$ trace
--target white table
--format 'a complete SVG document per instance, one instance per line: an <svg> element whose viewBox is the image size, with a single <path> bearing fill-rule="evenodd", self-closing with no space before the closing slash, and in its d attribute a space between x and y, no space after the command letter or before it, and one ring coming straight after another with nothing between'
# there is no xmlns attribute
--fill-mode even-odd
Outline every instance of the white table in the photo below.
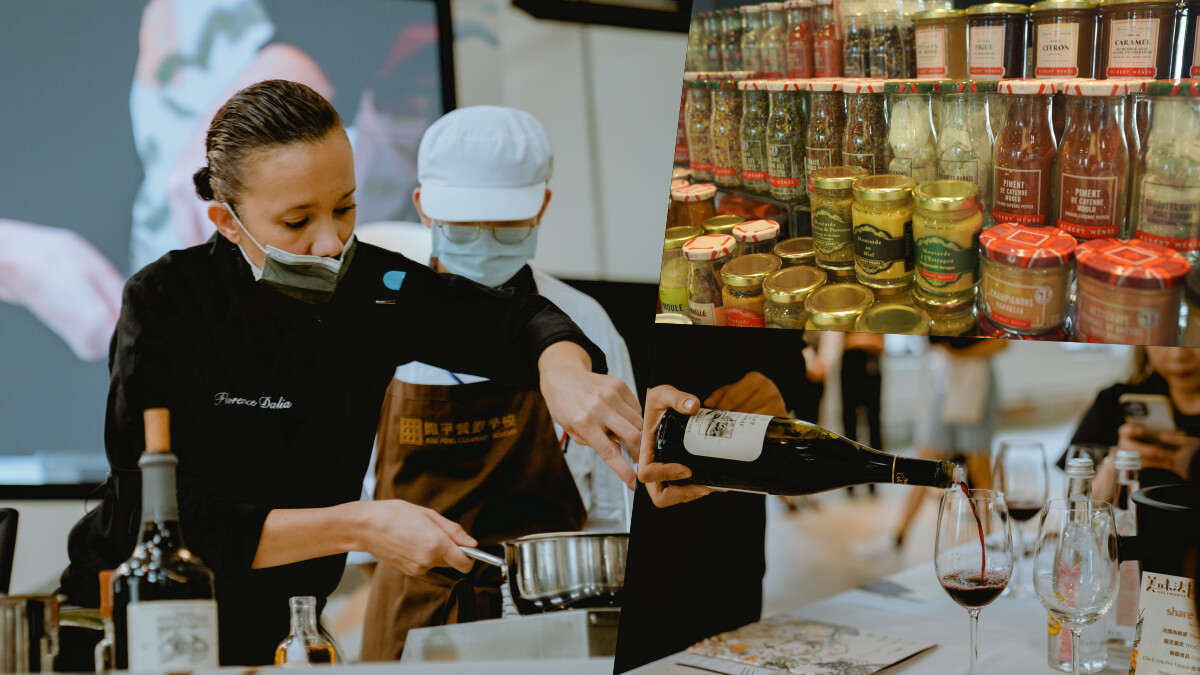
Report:
<svg viewBox="0 0 1200 675"><path fill-rule="evenodd" d="M886 579L912 590L900 598L858 589L854 589L787 613L822 622L854 627L862 630L926 642L935 642L938 646L885 671L890 675L966 675L969 671L969 617L966 610L954 603L939 586L931 563L902 572ZM1047 613L1033 595L1026 598L1001 597L982 610L979 621L979 667L981 675L1046 674L1059 673L1047 665ZM635 675L699 675L705 671L677 664L683 654L676 654L631 671ZM1129 666L1115 667L1111 663L1105 674L1127 673ZM736 667L728 672L738 673Z"/></svg>

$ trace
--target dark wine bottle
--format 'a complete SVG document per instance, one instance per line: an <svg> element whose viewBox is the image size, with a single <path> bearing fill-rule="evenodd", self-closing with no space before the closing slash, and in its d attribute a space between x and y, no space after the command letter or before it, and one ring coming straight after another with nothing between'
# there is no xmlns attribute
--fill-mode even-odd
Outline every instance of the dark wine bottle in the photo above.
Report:
<svg viewBox="0 0 1200 675"><path fill-rule="evenodd" d="M719 411L702 408L692 417L668 409L661 421L656 438L656 460L665 463L678 463L691 468L692 477L674 484L697 484L729 490L784 495L803 495L866 483L891 483L948 488L954 483L955 465L951 462L900 457L866 447L809 422L765 415Z"/></svg>
<svg viewBox="0 0 1200 675"><path fill-rule="evenodd" d="M219 667L218 625L213 573L185 547L180 529L175 482L178 459L170 452L169 415L166 409L145 410L146 450L139 461L142 477L142 532L131 557L117 568L112 577L112 591L115 658L117 668L135 671L172 671Z"/></svg>

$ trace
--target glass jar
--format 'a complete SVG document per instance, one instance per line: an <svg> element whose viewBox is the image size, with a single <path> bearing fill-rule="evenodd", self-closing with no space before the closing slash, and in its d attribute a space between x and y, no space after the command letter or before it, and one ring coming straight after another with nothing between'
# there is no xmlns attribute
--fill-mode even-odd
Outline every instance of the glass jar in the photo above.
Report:
<svg viewBox="0 0 1200 675"><path fill-rule="evenodd" d="M1070 307L1071 275L1076 247L1074 238L1053 227L1035 228L1004 224L985 230L980 236L981 270L980 297L981 323L984 317L995 324L1018 334L1043 334L1062 329L1067 320Z"/></svg>
<svg viewBox="0 0 1200 675"><path fill-rule="evenodd" d="M842 86L842 82L837 80L810 80L806 86L809 93L810 109L808 120L805 154L810 193L813 188L811 177L815 171L825 168L843 165L842 152L843 137L846 119Z"/></svg>
<svg viewBox="0 0 1200 675"><path fill-rule="evenodd" d="M1182 65L1178 76L1188 78L1200 78L1200 0L1191 0L1183 3L1184 15L1181 19L1181 31L1180 35L1183 46L1182 52L1183 56Z"/></svg>
<svg viewBox="0 0 1200 675"><path fill-rule="evenodd" d="M1030 9L1034 28L1034 57L1033 70L1035 78L1092 78L1094 73L1098 3L1091 0L1043 0L1032 5Z"/></svg>
<svg viewBox="0 0 1200 675"><path fill-rule="evenodd" d="M792 202L802 201L809 194L805 178L805 140L807 125L802 104L804 82L793 80L777 80L766 83L770 99L770 112L767 124L768 185L771 196L779 201Z"/></svg>
<svg viewBox="0 0 1200 675"><path fill-rule="evenodd" d="M887 289L907 287L912 283L914 269L913 214L912 190L917 185L911 177L885 174L860 178L852 184L855 198L852 212L855 271L859 283L872 288Z"/></svg>
<svg viewBox="0 0 1200 675"><path fill-rule="evenodd" d="M700 227L709 219L716 215L715 208L715 199L717 191L714 185L698 183L672 190L671 197L676 207L676 226L689 226Z"/></svg>
<svg viewBox="0 0 1200 675"><path fill-rule="evenodd" d="M884 112L884 82L861 80L857 81L847 80L842 83L843 92L846 102L846 129L843 136L842 161L844 165L864 167L871 174L883 173L885 165L885 150L887 143L887 128Z"/></svg>
<svg viewBox="0 0 1200 675"><path fill-rule="evenodd" d="M974 299L979 277L978 248L982 222L977 186L969 182L948 180L927 182L919 185L912 191L915 209L912 226L915 250L916 283L918 288L929 296L950 296Z"/></svg>
<svg viewBox="0 0 1200 675"><path fill-rule="evenodd" d="M1077 255L1078 276L1075 321L1077 339L1082 342L1175 346L1179 343L1179 316L1185 279L1190 269L1188 261L1176 251L1141 240L1101 239L1080 244Z"/></svg>
<svg viewBox="0 0 1200 675"><path fill-rule="evenodd" d="M1120 81L1129 90L1125 98L1123 115L1124 119L1125 135L1130 163L1129 179L1127 183L1127 195L1133 190L1133 169L1144 145L1149 122L1150 99L1147 94L1149 86L1154 80L1136 79ZM1130 199L1126 199L1126 209L1125 218L1127 227L1122 229L1118 237L1129 238L1133 237L1133 231L1128 227L1131 222L1130 212L1134 202Z"/></svg>
<svg viewBox="0 0 1200 675"><path fill-rule="evenodd" d="M768 191L768 164L767 127L769 108L767 80L742 80L736 84L740 92L742 105L742 115L740 123L741 167L741 177L742 187L749 192L765 195Z"/></svg>
<svg viewBox="0 0 1200 675"><path fill-rule="evenodd" d="M933 82L915 81L896 81L884 83L887 100L888 140L885 151L887 173L910 176L919 184L937 179L936 150L936 136L931 109L931 99L934 86Z"/></svg>
<svg viewBox="0 0 1200 675"><path fill-rule="evenodd" d="M938 178L945 180L964 180L976 184L980 190L980 201L984 208L984 228L991 226L993 139L988 116L987 95L996 91L996 81L943 81L938 84L941 94L941 123L937 136Z"/></svg>
<svg viewBox="0 0 1200 675"><path fill-rule="evenodd" d="M711 72L723 70L724 23L722 14L717 11L707 11L701 13L706 26L705 31L705 46L706 66L703 70Z"/></svg>
<svg viewBox="0 0 1200 675"><path fill-rule="evenodd" d="M690 156L687 141L687 125L686 112L688 87L685 81L681 88L681 101L678 114L674 154L673 163L677 165L688 165L690 162Z"/></svg>
<svg viewBox="0 0 1200 675"><path fill-rule="evenodd" d="M902 78L907 76L908 69L905 60L906 56L901 29L902 0L877 0L874 8L870 15L871 27L871 36L869 58L869 68L872 78Z"/></svg>
<svg viewBox="0 0 1200 675"><path fill-rule="evenodd" d="M1153 101L1152 114L1146 140L1137 164L1132 195L1134 204L1130 217L1137 238L1172 248L1185 254L1192 263L1200 261L1200 141L1200 81L1168 81L1151 83L1147 92Z"/></svg>
<svg viewBox="0 0 1200 675"><path fill-rule="evenodd" d="M710 73L689 73L684 76L687 89L687 99L685 111L685 125L689 155L689 165L694 179L700 181L709 181L713 180L711 149L711 122L712 118L711 97L708 80Z"/></svg>
<svg viewBox="0 0 1200 675"><path fill-rule="evenodd" d="M843 37L840 23L833 5L833 0L815 0L816 13L814 19L813 67L814 77L843 77Z"/></svg>
<svg viewBox="0 0 1200 675"><path fill-rule="evenodd" d="M733 228L746 221L744 217L734 214L723 214L714 216L701 223L705 234L716 234L732 236Z"/></svg>
<svg viewBox="0 0 1200 675"><path fill-rule="evenodd" d="M870 64L871 32L866 0L840 0L840 13L844 37L843 48L843 73L846 78L864 78L871 77Z"/></svg>
<svg viewBox="0 0 1200 675"><path fill-rule="evenodd" d="M762 4L764 24L760 43L761 65L764 78L777 79L787 76L788 28L782 2L768 2Z"/></svg>
<svg viewBox="0 0 1200 675"><path fill-rule="evenodd" d="M993 221L1038 226L1053 224L1055 215L1052 191L1052 182L1056 151L1056 142L1051 123L1051 97L1054 92L1053 84L1036 80L1008 80L998 84L1006 107L1005 122L996 139L993 163L994 198L992 213Z"/></svg>
<svg viewBox="0 0 1200 675"><path fill-rule="evenodd" d="M742 14L735 8L721 10L723 23L721 48L722 64L721 71L741 71L746 70L742 53L743 19Z"/></svg>
<svg viewBox="0 0 1200 675"><path fill-rule="evenodd" d="M848 332L853 331L858 319L874 302L874 295L870 289L855 283L831 283L811 291L805 301L805 309L808 314L806 329Z"/></svg>
<svg viewBox="0 0 1200 675"><path fill-rule="evenodd" d="M967 32L966 11L950 9L932 9L916 13L913 17L915 36L916 64L916 76L922 78L965 78L967 74Z"/></svg>
<svg viewBox="0 0 1200 675"><path fill-rule="evenodd" d="M813 76L813 60L814 34L812 20L813 0L788 0L783 4L787 15L787 78L809 78Z"/></svg>
<svg viewBox="0 0 1200 675"><path fill-rule="evenodd" d="M984 79L1012 79L1025 77L1027 26L1029 8L1025 5L1010 3L988 3L970 7L966 10L969 33L970 52L968 66L968 77Z"/></svg>
<svg viewBox="0 0 1200 675"><path fill-rule="evenodd" d="M815 251L812 237L794 237L776 243L771 252L782 260L784 268L796 266L815 266Z"/></svg>
<svg viewBox="0 0 1200 675"><path fill-rule="evenodd" d="M668 230L665 235L659 287L660 311L684 314L688 313L688 261L683 252L683 245L704 233L699 227L675 227Z"/></svg>
<svg viewBox="0 0 1200 675"><path fill-rule="evenodd" d="M763 32L763 21L762 8L758 5L742 5L738 9L742 16L743 31L741 38L742 67L738 69L752 72L757 74L763 72L763 67L760 48Z"/></svg>
<svg viewBox="0 0 1200 675"><path fill-rule="evenodd" d="M1176 34L1177 0L1100 0L1100 23L1096 75L1097 79L1136 78L1164 79L1171 77L1174 56L1173 43Z"/></svg>
<svg viewBox="0 0 1200 675"><path fill-rule="evenodd" d="M720 271L724 285L722 291L725 325L741 327L765 327L764 311L766 299L763 290L763 283L768 276L780 268L781 261L773 255L760 253L740 256L729 261Z"/></svg>
<svg viewBox="0 0 1200 675"><path fill-rule="evenodd" d="M685 59L685 72L696 72L708 70L705 48L707 39L706 30L707 26L704 19L705 12L701 12L692 15L692 19L689 25L689 29Z"/></svg>
<svg viewBox="0 0 1200 675"><path fill-rule="evenodd" d="M929 334L937 336L968 336L976 334L977 320L975 310L975 295L939 296L926 293L920 285L913 289L912 297L915 306L925 312L930 318Z"/></svg>
<svg viewBox="0 0 1200 675"><path fill-rule="evenodd" d="M1191 270L1187 276L1185 287L1185 295L1187 310L1187 318L1182 343L1182 347L1195 348L1200 347L1200 266Z"/></svg>
<svg viewBox="0 0 1200 675"><path fill-rule="evenodd" d="M852 273L854 266L853 213L854 198L853 187L855 180L867 175L866 170L860 167L837 166L815 170L809 175L812 186L811 200L813 241L816 250L815 257L817 265L829 271L832 276L844 277Z"/></svg>
<svg viewBox="0 0 1200 675"><path fill-rule="evenodd" d="M855 331L860 332L917 335L926 335L930 334L931 317L913 305L888 303L890 304L877 304L863 312L856 322Z"/></svg>
<svg viewBox="0 0 1200 675"><path fill-rule="evenodd" d="M825 284L827 277L824 271L814 267L801 266L780 269L769 276L763 284L763 289L767 299L764 315L766 327L782 329L804 329L808 316L805 307L805 301L809 294Z"/></svg>
<svg viewBox="0 0 1200 675"><path fill-rule="evenodd" d="M740 130L742 113L741 95L737 87L739 80L750 77L746 71L734 73L724 73L722 78L709 81L712 98L712 121L710 129L714 181L719 187L736 188L741 186L741 134Z"/></svg>
<svg viewBox="0 0 1200 675"><path fill-rule="evenodd" d="M703 235L692 239L683 246L683 251L688 260L689 267L687 289L688 293L689 315L695 325L726 325L725 321L722 294L724 283L721 276L723 266L732 259L736 246L735 240L727 235Z"/></svg>
<svg viewBox="0 0 1200 675"><path fill-rule="evenodd" d="M1056 167L1057 209L1056 226L1080 240L1116 237L1122 234L1125 219L1130 158L1122 122L1125 88L1123 84L1098 81L1078 81L1064 87L1070 115L1059 149Z"/></svg>
<svg viewBox="0 0 1200 675"><path fill-rule="evenodd" d="M780 226L777 222L770 220L750 220L737 225L733 229L731 234L740 244L740 254L744 256L754 254L771 253L780 234Z"/></svg>

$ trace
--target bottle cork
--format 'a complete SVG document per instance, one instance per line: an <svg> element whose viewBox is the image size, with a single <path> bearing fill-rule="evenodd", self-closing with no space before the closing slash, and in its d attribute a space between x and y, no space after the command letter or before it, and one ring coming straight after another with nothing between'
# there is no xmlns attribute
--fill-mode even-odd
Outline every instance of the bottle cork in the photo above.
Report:
<svg viewBox="0 0 1200 675"><path fill-rule="evenodd" d="M100 607L100 614L101 618L111 618L113 610L112 597L112 589L111 578L114 570L104 570L99 573Z"/></svg>
<svg viewBox="0 0 1200 675"><path fill-rule="evenodd" d="M171 449L169 426L169 410L165 408L151 408L144 411L145 441L145 451L152 453L170 453Z"/></svg>

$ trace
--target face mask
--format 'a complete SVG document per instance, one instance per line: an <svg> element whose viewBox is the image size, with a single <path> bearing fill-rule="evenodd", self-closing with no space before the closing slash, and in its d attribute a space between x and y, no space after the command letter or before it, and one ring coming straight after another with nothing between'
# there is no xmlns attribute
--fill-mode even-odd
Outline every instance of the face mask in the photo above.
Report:
<svg viewBox="0 0 1200 675"><path fill-rule="evenodd" d="M286 295L308 303L319 303L328 301L332 296L340 279L345 275L356 245L356 238L352 235L345 244L339 258L296 254L280 250L273 246L263 247L248 231L230 206L225 204L242 231L264 255L264 263L261 269L250 262L255 279L272 286ZM243 254L249 263L250 259L243 249Z"/></svg>
<svg viewBox="0 0 1200 675"><path fill-rule="evenodd" d="M440 226L435 223L433 229L432 255L451 273L467 278L487 287L497 287L510 279L535 255L538 229L534 228L526 239L518 244L501 244L488 232L481 232L474 241L463 244L452 242L445 237Z"/></svg>

